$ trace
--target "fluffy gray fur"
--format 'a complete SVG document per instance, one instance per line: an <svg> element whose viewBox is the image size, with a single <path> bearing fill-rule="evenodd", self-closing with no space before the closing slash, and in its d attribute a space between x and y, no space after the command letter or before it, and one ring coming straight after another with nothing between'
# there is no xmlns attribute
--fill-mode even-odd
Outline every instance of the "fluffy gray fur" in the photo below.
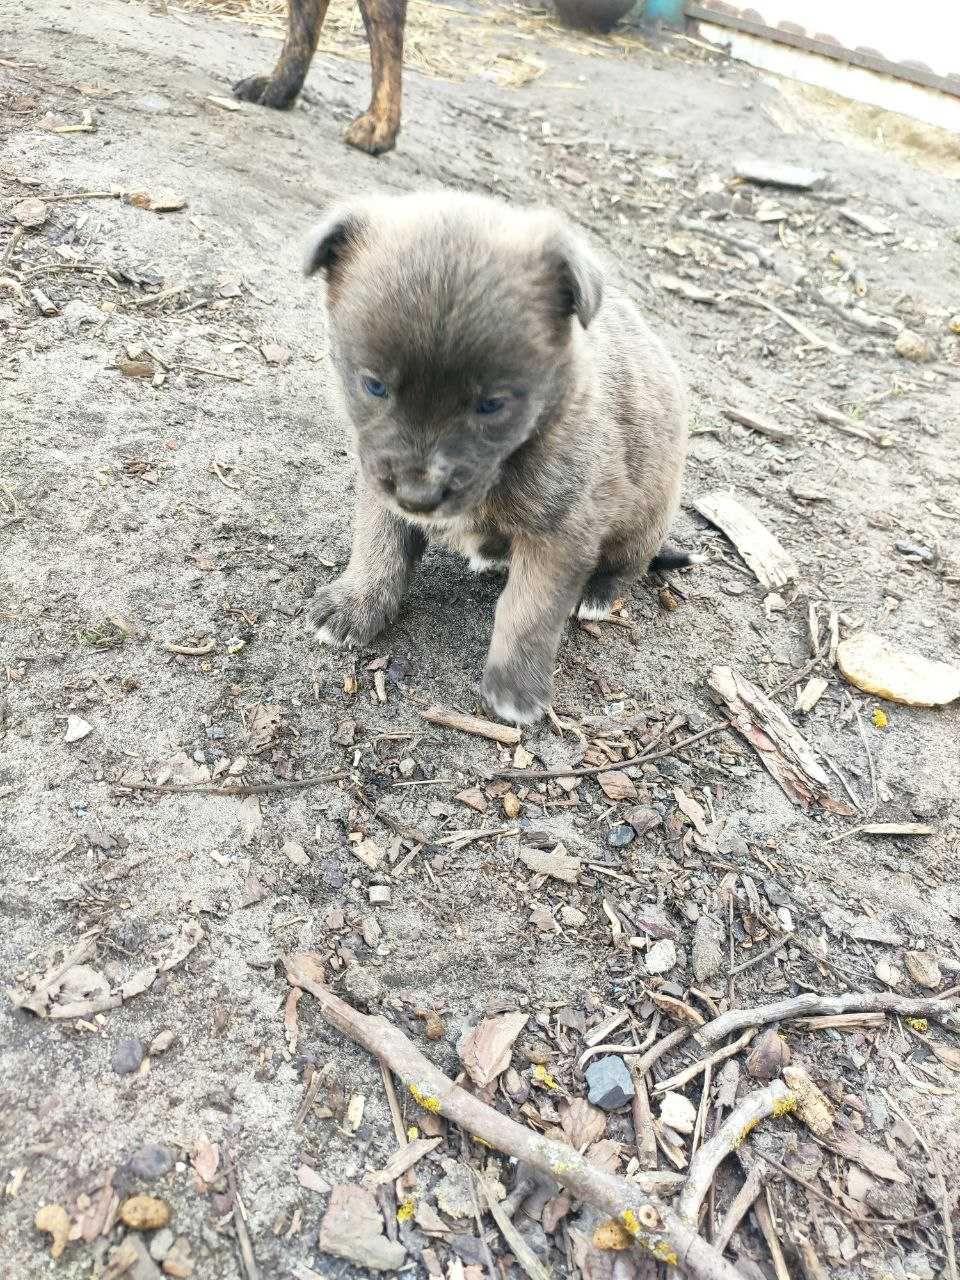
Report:
<svg viewBox="0 0 960 1280"><path fill-rule="evenodd" d="M507 567L508 580L499 600L481 688L486 704L499 717L520 724L536 722L550 705L553 667L569 615L600 617L660 553L678 504L687 438L685 394L675 365L630 301L609 284L592 252L561 218L548 211L519 209L483 197L432 193L361 201L334 211L312 234L306 270L325 274L331 351L345 418L351 425L360 466L352 553L346 572L323 590L311 619L320 641L365 646L396 617L407 584L429 538L463 553L475 568Z"/></svg>

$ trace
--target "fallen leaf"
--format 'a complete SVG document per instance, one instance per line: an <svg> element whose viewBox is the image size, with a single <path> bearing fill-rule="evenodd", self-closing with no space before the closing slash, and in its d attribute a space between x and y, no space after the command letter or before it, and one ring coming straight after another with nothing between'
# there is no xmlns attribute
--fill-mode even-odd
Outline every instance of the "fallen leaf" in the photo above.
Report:
<svg viewBox="0 0 960 1280"><path fill-rule="evenodd" d="M708 832L706 824L706 814L702 805L691 797L687 796L680 787L672 789L678 807L683 814L690 819L698 833L702 836L707 836Z"/></svg>
<svg viewBox="0 0 960 1280"><path fill-rule="evenodd" d="M636 799L638 794L634 782L627 774L619 770L613 770L598 775L598 782L606 797L612 801L619 801Z"/></svg>
<svg viewBox="0 0 960 1280"><path fill-rule="evenodd" d="M837 649L837 663L844 677L852 684L864 691L897 703L922 707L946 705L960 697L960 668L900 649L879 635L867 631L839 642Z"/></svg>
<svg viewBox="0 0 960 1280"><path fill-rule="evenodd" d="M303 1188L325 1195L330 1191L330 1184L324 1180L316 1170L310 1166L302 1164L298 1168L297 1173L298 1181Z"/></svg>
<svg viewBox="0 0 960 1280"><path fill-rule="evenodd" d="M903 958L905 967L912 980L919 985L931 990L937 989L942 981L942 973L936 958L926 952L912 951L906 951Z"/></svg>
<svg viewBox="0 0 960 1280"><path fill-rule="evenodd" d="M357 843L348 844L349 851L365 865L371 871L375 870L380 866L384 855L383 850L371 839L367 838Z"/></svg>
<svg viewBox="0 0 960 1280"><path fill-rule="evenodd" d="M191 1164L201 1179L206 1183L210 1183L216 1175L220 1158L218 1145L204 1141L198 1144L191 1158Z"/></svg>
<svg viewBox="0 0 960 1280"><path fill-rule="evenodd" d="M465 1035L458 1046L459 1056L471 1079L481 1088L495 1080L510 1064L512 1046L528 1021L528 1015L520 1011L483 1019Z"/></svg>
<svg viewBox="0 0 960 1280"><path fill-rule="evenodd" d="M65 743L73 743L82 740L92 732L92 726L80 717L73 715L69 715L67 721L66 729L64 739Z"/></svg>
<svg viewBox="0 0 960 1280"><path fill-rule="evenodd" d="M469 808L477 812L482 813L486 812L488 806L488 802L482 791L478 788L472 788L456 794L455 798Z"/></svg>
<svg viewBox="0 0 960 1280"><path fill-rule="evenodd" d="M562 1101L558 1108L562 1128L570 1144L577 1149L581 1150L600 1140L605 1134L607 1121L604 1112L581 1097Z"/></svg>
<svg viewBox="0 0 960 1280"><path fill-rule="evenodd" d="M622 1162L623 1154L623 1144L615 1139L604 1139L593 1144L585 1153L585 1157L588 1162L598 1168L612 1174L617 1173Z"/></svg>
<svg viewBox="0 0 960 1280"><path fill-rule="evenodd" d="M123 358L117 361L117 369L126 377L146 379L151 379L155 376L156 368L152 361L139 359Z"/></svg>
<svg viewBox="0 0 960 1280"><path fill-rule="evenodd" d="M53 1259L61 1258L67 1243L71 1226L70 1219L65 1209L59 1204L45 1204L38 1209L35 1218L35 1225L36 1229L52 1236L50 1254Z"/></svg>
<svg viewBox="0 0 960 1280"><path fill-rule="evenodd" d="M256 704L247 709L246 731L248 748L252 755L262 751L274 741L283 727L283 710L279 705L269 704Z"/></svg>
<svg viewBox="0 0 960 1280"><path fill-rule="evenodd" d="M867 1141L851 1130L844 1130L835 1134L832 1140L834 1144L845 1158L857 1162L874 1175L888 1181L904 1185L909 1183L909 1179L900 1168L895 1156L887 1150Z"/></svg>

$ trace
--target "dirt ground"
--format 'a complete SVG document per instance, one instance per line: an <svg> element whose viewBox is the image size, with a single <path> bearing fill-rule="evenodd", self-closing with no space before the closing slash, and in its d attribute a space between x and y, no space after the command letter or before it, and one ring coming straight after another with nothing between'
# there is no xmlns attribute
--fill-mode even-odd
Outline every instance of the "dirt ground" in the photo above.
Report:
<svg viewBox="0 0 960 1280"><path fill-rule="evenodd" d="M230 81L270 66L277 44L261 30L169 5L0 0L0 670L0 975L21 994L65 957L84 964L52 1005L99 998L148 969L148 989L111 1008L52 1019L0 999L0 1276L100 1276L124 1229L95 1223L54 1263L33 1219L41 1204L61 1204L74 1220L134 1191L159 1196L173 1211L165 1274L250 1279L231 1220L234 1171L260 1276L360 1274L316 1248L326 1183L356 1182L384 1164L397 1142L376 1063L325 1025L306 995L290 1031L282 955L312 950L344 996L386 1012L452 1076L458 1036L484 1013L529 1010L501 1106L526 1104L545 1127L557 1111L534 1067L546 1063L559 1092L585 1092L575 1065L591 1027L624 1010L614 1042L651 1030L655 995L749 1006L806 990L923 993L905 951L936 958L935 989L954 988L960 973L960 708L914 710L861 695L824 659L825 693L809 715L793 714L793 690L778 699L826 765L834 795L862 811L849 819L793 804L742 738L726 732L652 765L627 760L669 724L695 732L715 719L706 677L723 664L770 690L809 662L808 607L848 635L865 625L912 651L956 663L960 646L960 336L960 202L925 136L887 147L882 119L868 129L682 40L628 46L546 36L534 47L544 73L515 89L466 71L462 83L408 73L399 150L376 162L341 145L341 129L367 103L367 67L324 52L292 113L226 109ZM796 558L799 582L767 592L724 537L686 505L676 536L710 560L669 587L638 583L621 623L571 631L562 650L555 709L634 774L632 797L611 801L597 783L498 783L511 751L422 721L432 703L471 712L499 583L431 551L396 627L357 659L314 650L302 627L304 605L349 553L351 463L328 389L319 290L298 273L304 231L334 197L443 184L553 204L582 224L674 350L694 392L687 498L731 488ZM927 1159L897 1116L906 1111L940 1157L955 1213L960 1164L956 1040L891 1019L881 1026L782 1031L837 1107L838 1124L891 1156L900 1177L885 1177L812 1144L791 1120L765 1125L756 1142L819 1184L827 1202L777 1178L770 1199L791 1267L799 1235L810 1235L827 1275L929 1277L946 1274L943 1211ZM476 1226L442 1198L446 1233L404 1222L408 1274L479 1275ZM590 1251L588 1215L548 1235L529 1214L523 1230L557 1275L638 1275L628 1256ZM242 799L130 792L119 781L283 781L331 771L348 780ZM808 193L736 182L742 156L822 168L827 181ZM728 981L728 960L696 980L692 945L702 919L715 920L736 966L784 944ZM522 739L537 768L572 768L584 754L579 737L547 727ZM411 1196L432 1206L443 1159L490 1157L455 1133L411 1174ZM583 862L575 885L531 873L519 849L561 843ZM765 1240L748 1218L731 1245L744 1275L773 1275ZM164 213L118 198L63 198L116 189L179 196L186 206ZM927 837L836 835L863 821L928 822ZM780 443L727 419L724 407L772 417L793 436ZM416 853L356 799L356 785L390 822L428 833L431 844ZM926 363L901 358L893 346L903 324L931 345ZM629 1108L608 1121L625 1166L635 1151ZM677 953L663 976L648 973L648 944L668 938ZM39 195L46 221L21 231L14 206ZM445 1033L431 1044L417 1010L439 1013ZM731 1168L718 1182L718 1214L739 1182ZM828 403L859 436L817 416L816 402ZM661 1059L655 1079L694 1059L695 1051ZM509 13L487 39L511 50ZM682 226L702 219L741 247ZM756 298L814 330L810 342ZM452 831L502 833L437 845Z"/></svg>

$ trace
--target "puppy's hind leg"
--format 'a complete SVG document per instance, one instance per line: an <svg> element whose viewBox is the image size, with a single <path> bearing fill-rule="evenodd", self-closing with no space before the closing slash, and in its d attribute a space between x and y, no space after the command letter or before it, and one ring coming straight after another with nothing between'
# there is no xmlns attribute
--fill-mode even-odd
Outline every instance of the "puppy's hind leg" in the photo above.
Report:
<svg viewBox="0 0 960 1280"><path fill-rule="evenodd" d="M310 623L316 639L323 644L365 646L395 619L411 577L425 547L426 540L422 532L381 505L362 486L358 486L353 545L350 560L344 573L320 591L310 613Z"/></svg>
<svg viewBox="0 0 960 1280"><path fill-rule="evenodd" d="M247 77L233 85L233 93L239 99L278 109L290 107L301 90L311 63L328 6L330 0L288 0L289 9L287 34L278 60L272 74Z"/></svg>
<svg viewBox="0 0 960 1280"><path fill-rule="evenodd" d="M372 86L371 102L368 111L353 121L345 133L345 140L348 144L375 156L394 148L400 125L403 40L407 0L358 0L370 47Z"/></svg>
<svg viewBox="0 0 960 1280"><path fill-rule="evenodd" d="M603 553L599 563L587 582L577 613L581 620L598 620L608 617L616 600L625 595L634 581L645 572L665 573L703 563L705 557L676 548L669 543L663 543L659 551L651 558L648 546L629 542L616 545Z"/></svg>

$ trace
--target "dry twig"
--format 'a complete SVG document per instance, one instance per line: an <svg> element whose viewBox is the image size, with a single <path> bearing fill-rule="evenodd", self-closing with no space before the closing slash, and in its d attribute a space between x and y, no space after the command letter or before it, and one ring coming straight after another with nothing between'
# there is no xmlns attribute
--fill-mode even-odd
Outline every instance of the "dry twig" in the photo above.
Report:
<svg viewBox="0 0 960 1280"><path fill-rule="evenodd" d="M346 779L350 776L345 771L320 775L312 775L302 779L246 784L240 783L233 786L218 786L206 784L157 784L134 782L115 782L115 786L126 790L165 794L206 795L234 797L244 797L294 791Z"/></svg>
<svg viewBox="0 0 960 1280"><path fill-rule="evenodd" d="M795 1098L784 1082L778 1079L766 1087L752 1092L740 1101L710 1140L704 1144L692 1159L685 1184L680 1194L677 1206L680 1216L690 1223L696 1223L701 1207L717 1169L723 1160L740 1145L749 1132L764 1118L785 1114L795 1107Z"/></svg>
<svg viewBox="0 0 960 1280"><path fill-rule="evenodd" d="M355 1042L384 1059L421 1106L447 1118L504 1153L524 1162L572 1190L575 1195L619 1219L640 1246L657 1258L680 1266L699 1280L740 1280L738 1271L670 1208L643 1187L656 1177L629 1182L595 1166L568 1145L537 1134L489 1106L452 1082L385 1018L361 1014L310 976L310 967L294 955L287 960L288 981L309 991L317 1000L324 1018Z"/></svg>
<svg viewBox="0 0 960 1280"><path fill-rule="evenodd" d="M954 1003L936 998L911 999L888 992L850 993L837 996L824 996L808 993L751 1009L731 1010L694 1031L698 1040L708 1047L720 1043L729 1036L750 1027L761 1027L776 1021L790 1021L800 1017L858 1012L879 1012L907 1017L928 1018L960 1034L960 1008Z"/></svg>

